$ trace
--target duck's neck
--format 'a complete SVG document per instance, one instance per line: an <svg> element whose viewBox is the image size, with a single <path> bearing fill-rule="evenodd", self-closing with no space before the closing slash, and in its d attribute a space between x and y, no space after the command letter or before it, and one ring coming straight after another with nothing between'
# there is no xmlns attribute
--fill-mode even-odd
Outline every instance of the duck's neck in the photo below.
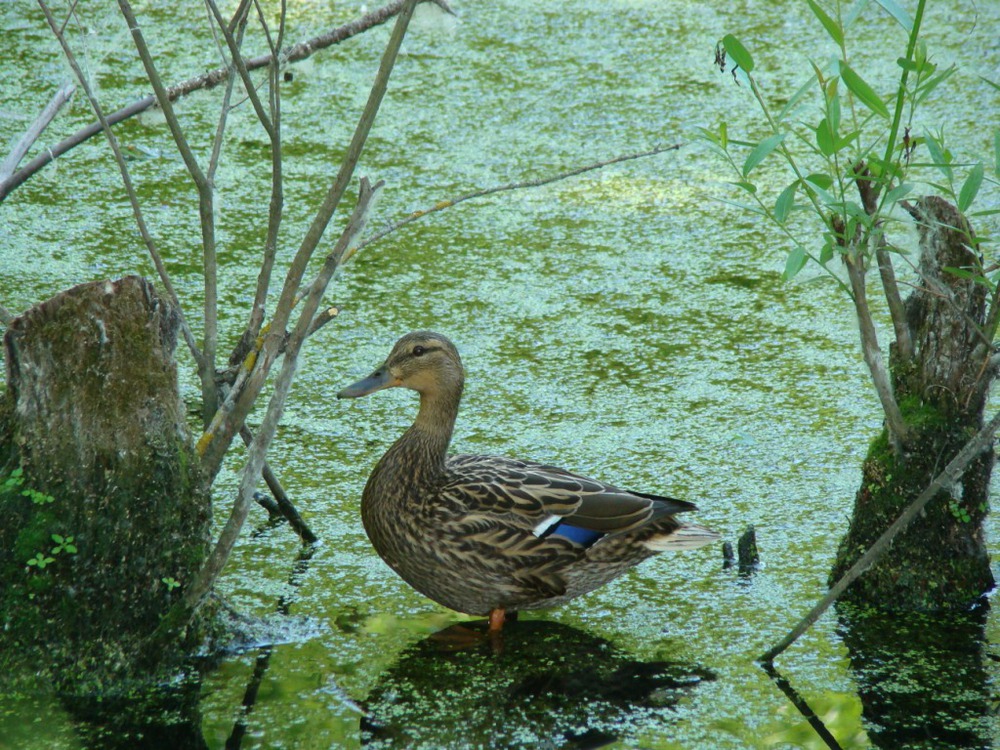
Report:
<svg viewBox="0 0 1000 750"><path fill-rule="evenodd" d="M456 419L462 390L461 386L450 392L421 393L419 412L413 424L390 449L390 453L402 454L403 465L408 465L413 474L412 480L428 480L442 473Z"/></svg>

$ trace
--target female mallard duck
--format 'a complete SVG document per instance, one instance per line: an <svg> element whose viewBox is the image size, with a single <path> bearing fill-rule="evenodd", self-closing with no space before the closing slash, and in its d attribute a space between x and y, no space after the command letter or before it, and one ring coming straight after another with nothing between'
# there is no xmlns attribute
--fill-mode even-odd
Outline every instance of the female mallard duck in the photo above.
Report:
<svg viewBox="0 0 1000 750"><path fill-rule="evenodd" d="M384 388L402 386L420 393L420 407L415 421L377 463L362 493L361 510L364 528L382 559L416 590L448 608L474 615L489 615L489 631L500 630L506 613L556 605L598 588L645 559L665 550L696 549L719 537L706 527L678 522L674 515L696 509L692 503L618 488L550 466L503 457L459 454L447 456L464 384L464 370L456 347L441 334L419 330L402 337L376 372L339 392L338 398L363 396Z"/></svg>

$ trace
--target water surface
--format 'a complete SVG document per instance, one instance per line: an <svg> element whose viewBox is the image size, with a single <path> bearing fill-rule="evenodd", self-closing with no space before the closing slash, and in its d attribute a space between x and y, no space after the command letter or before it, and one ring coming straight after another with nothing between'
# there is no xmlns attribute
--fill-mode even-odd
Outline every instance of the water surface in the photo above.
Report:
<svg viewBox="0 0 1000 750"><path fill-rule="evenodd" d="M192 724L210 749L239 736L243 747L554 747L731 748L824 747L823 735L752 659L779 639L819 597L849 515L867 444L880 428L879 407L861 362L850 301L828 280L781 282L787 241L719 198L733 196L726 167L694 138L699 125L764 136L747 91L711 65L716 40L734 31L753 49L766 94L778 101L834 52L804 3L706 5L665 0L544 4L509 1L455 4L459 18L420 8L358 173L388 182L373 221L377 226L472 189L539 177L655 145L683 143L683 148L536 189L505 193L429 216L364 251L341 271L327 294L344 312L308 344L270 462L321 541L306 564L297 563L298 541L286 526L268 527L258 511L232 559L220 590L238 608L276 621L290 642L226 658L203 678ZM413 394L391 391L358 402L338 403L332 394L379 363L400 333L430 327L454 339L467 365L468 384L453 447L548 461L626 486L690 499L700 505L699 520L733 541L751 523L757 530L763 565L752 577L724 568L718 547L653 560L612 585L559 609L532 615L500 656L482 648L441 655L429 636L464 619L411 591L378 560L361 527L357 503L370 467L415 414ZM891 655L858 646L853 621L830 612L778 661L782 675L842 747L989 747L995 739L996 617L937 623L938 643ZM5 306L18 311L76 282L137 272L152 276L105 145L96 138L38 175L0 207L0 286ZM283 92L287 185L282 257L288 259L339 164L390 30L386 26L295 66ZM248 312L264 232L268 186L266 140L246 107L234 111L218 192L224 347L233 344ZM192 322L197 326L201 263L193 192L163 124L148 116L119 128L151 222ZM926 122L946 116L955 153L988 154L992 137L981 121L997 97L976 75L998 77L997 6L961 2L956 9L932 9L926 22L932 51L969 66L940 91ZM5 2L0 143L11 141L68 72L35 9ZM94 7L74 34L107 106L121 106L146 90L122 22ZM198 10L151 3L138 9L172 82L218 64ZM79 747L89 741L49 697L18 695L0 709L0 746ZM872 7L859 20L852 43L874 85L888 87L905 40ZM967 645L962 700L921 701L941 686L928 681L943 645L956 640ZM291 40L356 16L355 7L302 1L290 8ZM179 110L205 159L220 93L194 95ZM242 458L236 450L217 486L218 517L224 518ZM90 120L80 96L56 125L62 135ZM905 675L872 666L923 660L931 666ZM251 712L240 710L249 683L258 687ZM193 401L199 392L189 371L182 388ZM274 613L284 596L291 621Z"/></svg>

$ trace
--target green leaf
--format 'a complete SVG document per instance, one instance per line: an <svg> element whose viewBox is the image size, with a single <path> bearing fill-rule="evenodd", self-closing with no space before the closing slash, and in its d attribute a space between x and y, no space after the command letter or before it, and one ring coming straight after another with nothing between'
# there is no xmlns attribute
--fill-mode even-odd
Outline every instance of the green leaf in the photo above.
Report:
<svg viewBox="0 0 1000 750"><path fill-rule="evenodd" d="M913 61L907 58L899 57L897 60L897 64L903 69L909 72L914 72L918 70L917 64Z"/></svg>
<svg viewBox="0 0 1000 750"><path fill-rule="evenodd" d="M875 0L878 4L898 22L907 33L910 33L913 23L912 19L903 7L898 4L895 0Z"/></svg>
<svg viewBox="0 0 1000 750"><path fill-rule="evenodd" d="M891 205L900 200L912 191L914 185L907 183L903 183L893 188L885 195L884 202L887 205Z"/></svg>
<svg viewBox="0 0 1000 750"><path fill-rule="evenodd" d="M814 75L802 85L789 100L782 109L776 118L779 123L785 120L785 119L804 96L812 90L814 84L817 79Z"/></svg>
<svg viewBox="0 0 1000 750"><path fill-rule="evenodd" d="M776 221L780 224L784 224L794 205L795 194L799 185L799 181L795 180L782 191L777 200L775 205L774 214Z"/></svg>
<svg viewBox="0 0 1000 750"><path fill-rule="evenodd" d="M926 136L926 145L933 161L933 165L939 169L949 180L953 179L953 172L950 165L951 157L940 141L931 134L929 132Z"/></svg>
<svg viewBox="0 0 1000 750"><path fill-rule="evenodd" d="M783 275L783 279L787 281L795 277L805 265L807 258L805 251L803 247L796 247L788 254Z"/></svg>
<svg viewBox="0 0 1000 750"><path fill-rule="evenodd" d="M844 136L837 138L835 146L837 151L842 151L845 147L849 146L851 142L858 138L861 134L861 130L855 130Z"/></svg>
<svg viewBox="0 0 1000 750"><path fill-rule="evenodd" d="M838 22L832 18L813 0L807 0L809 7L838 46L843 47L843 30Z"/></svg>
<svg viewBox="0 0 1000 750"><path fill-rule="evenodd" d="M723 37L723 45L727 53L734 62L747 73L753 72L754 65L753 58L739 40L731 34L728 34Z"/></svg>
<svg viewBox="0 0 1000 750"><path fill-rule="evenodd" d="M833 178L829 175L822 173L812 173L805 178L806 181L811 183L817 187L827 191L833 184Z"/></svg>
<svg viewBox="0 0 1000 750"><path fill-rule="evenodd" d="M827 115L830 125L830 129L835 136L838 132L840 127L841 113L840 99L834 87L834 90L828 95L827 106Z"/></svg>
<svg viewBox="0 0 1000 750"><path fill-rule="evenodd" d="M845 62L841 61L840 66L840 74L842 79L852 93L867 107L872 111L887 120L890 119L890 114L885 104L872 88Z"/></svg>
<svg viewBox="0 0 1000 750"><path fill-rule="evenodd" d="M940 73L927 79L918 86L915 93L914 104L920 104L943 82L949 78L955 72L956 68L951 66Z"/></svg>
<svg viewBox="0 0 1000 750"><path fill-rule="evenodd" d="M960 211L965 212L972 204L978 192L983 180L984 174L984 170L981 162L975 165L971 171L963 184L958 197L958 207Z"/></svg>
<svg viewBox="0 0 1000 750"><path fill-rule="evenodd" d="M825 266L833 257L833 245L831 241L827 240L821 249L819 259L820 264Z"/></svg>
<svg viewBox="0 0 1000 750"><path fill-rule="evenodd" d="M762 140L751 152L748 156L744 164L742 171L744 178L773 151L781 144L785 137L786 133L779 133L770 136Z"/></svg>
<svg viewBox="0 0 1000 750"><path fill-rule="evenodd" d="M730 183L742 189L751 194L755 194L757 192L757 188L754 184L747 181L741 181L737 182L732 182Z"/></svg>
<svg viewBox="0 0 1000 750"><path fill-rule="evenodd" d="M832 156L835 152L835 136L828 118L823 118L820 122L816 129L816 137L817 145L824 156Z"/></svg>

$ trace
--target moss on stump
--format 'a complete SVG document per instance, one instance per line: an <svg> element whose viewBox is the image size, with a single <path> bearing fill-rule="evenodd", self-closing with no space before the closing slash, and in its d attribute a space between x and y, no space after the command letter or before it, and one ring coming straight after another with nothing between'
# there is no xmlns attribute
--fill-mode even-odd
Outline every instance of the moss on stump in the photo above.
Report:
<svg viewBox="0 0 1000 750"><path fill-rule="evenodd" d="M29 310L13 322L4 338L8 385L0 412L0 513L6 519L0 529L0 632L4 641L0 661L25 656L43 661L36 666L71 681L87 676L93 689L106 682L136 675L138 663L163 667L182 657L200 635L193 627L174 648L144 655L144 642L204 560L209 544L210 503L185 422L185 410L179 395L174 352L179 322L176 313L145 279L134 277L79 285Z"/></svg>
<svg viewBox="0 0 1000 750"><path fill-rule="evenodd" d="M956 273L952 270L981 268L977 238L963 215L947 201L933 196L920 199L911 209L920 233L919 282L905 303L907 326L912 347L892 347L890 361L894 392L908 430L901 453L892 451L885 430L873 443L863 466L862 484L857 493L850 527L840 545L829 583L836 581L877 539L983 425L984 407L998 370L984 332L990 330L989 318L998 313L988 309L987 288L971 273ZM873 566L851 585L844 596L857 603L882 609L942 609L966 607L994 587L982 524L989 509L989 487L994 455L990 450L968 465L960 481L934 498Z"/></svg>

